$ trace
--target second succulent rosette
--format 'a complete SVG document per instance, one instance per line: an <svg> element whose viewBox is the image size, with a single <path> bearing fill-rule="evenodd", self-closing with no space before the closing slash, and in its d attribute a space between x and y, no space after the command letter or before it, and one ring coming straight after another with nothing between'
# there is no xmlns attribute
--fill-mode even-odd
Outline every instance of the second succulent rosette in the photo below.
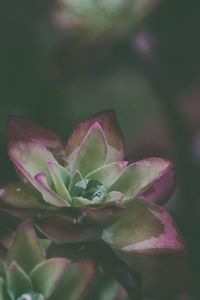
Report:
<svg viewBox="0 0 200 300"><path fill-rule="evenodd" d="M174 184L174 172L172 164L167 160L159 158L150 158L131 163L124 161L124 143L113 112L109 111L82 122L72 133L66 146L57 135L43 128L24 118L11 118L9 124L9 137L8 154L21 178L20 182L10 184L1 190L1 208L21 217L27 216L32 218L39 230L56 243L78 243L86 241L102 239L115 250L129 255L136 254L153 254L163 252L185 252L184 244L170 215L161 207L156 204L164 202L170 194Z"/></svg>

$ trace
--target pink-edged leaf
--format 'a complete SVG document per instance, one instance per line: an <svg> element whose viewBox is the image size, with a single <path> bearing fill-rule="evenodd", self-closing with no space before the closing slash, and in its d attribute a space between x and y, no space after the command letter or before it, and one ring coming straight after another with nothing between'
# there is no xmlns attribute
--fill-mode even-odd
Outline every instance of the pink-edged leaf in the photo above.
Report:
<svg viewBox="0 0 200 300"><path fill-rule="evenodd" d="M10 248L8 252L6 260L8 265L9 264L13 262L11 261L16 261L22 268L22 269L28 273L32 270L35 265L39 263L45 259L44 250L43 250L39 241L37 238L32 225L30 221L24 221L17 229L13 236L13 240Z"/></svg>
<svg viewBox="0 0 200 300"><path fill-rule="evenodd" d="M95 263L91 261L84 261L75 263L69 265L65 272L65 273L58 283L57 287L52 295L47 299L52 300L61 300L65 299L70 300L79 300L84 299L90 288L93 284L97 276L98 272L98 271L97 267Z"/></svg>
<svg viewBox="0 0 200 300"><path fill-rule="evenodd" d="M160 158L148 158L143 160L135 162L129 165L122 173L109 189L109 191L119 191L123 193L127 199L127 201L133 199L142 195L147 191L154 187L158 189L159 182L161 185L168 171L172 181L173 174L171 162ZM150 199L153 201L159 200L163 196L164 192L164 188L156 195ZM171 187L171 183L167 188Z"/></svg>
<svg viewBox="0 0 200 300"><path fill-rule="evenodd" d="M105 163L107 152L107 145L104 134L100 125L96 121L91 127L84 138L77 150L75 157L74 155L74 160L72 163L72 169L73 171L78 170L80 170L81 174L84 176L91 172L92 171L100 167Z"/></svg>
<svg viewBox="0 0 200 300"><path fill-rule="evenodd" d="M69 205L69 203L63 198L53 191L48 184L48 179L46 174L44 173L40 173L35 176L35 181L37 184L38 189L41 193L43 197L43 198L46 202L54 205L60 207L68 207Z"/></svg>
<svg viewBox="0 0 200 300"><path fill-rule="evenodd" d="M51 295L57 287L58 284L67 269L70 262L70 261L64 258L53 258L46 260L37 265L31 272L30 274L31 282L32 280L34 290L44 295L45 299L50 297Z"/></svg>
<svg viewBox="0 0 200 300"><path fill-rule="evenodd" d="M125 168L127 166L127 162L125 161L119 161L108 164L97 169L87 175L86 178L96 180L100 182L102 184L107 187L111 186Z"/></svg>
<svg viewBox="0 0 200 300"><path fill-rule="evenodd" d="M24 176L37 188L37 185L34 178L37 174L42 172L48 174L48 182L52 182L51 176L50 176L47 165L48 161L51 161L57 163L51 152L47 150L47 149L44 145L39 142L33 140L24 142L13 142L9 143L8 148L8 153L10 158L13 162L18 171Z"/></svg>
<svg viewBox="0 0 200 300"><path fill-rule="evenodd" d="M139 195L138 199L144 200L150 202L155 202L159 204L164 204L168 199L172 193L174 189L175 185L175 172L172 164L169 162L168 166L163 172L159 178L151 185L149 189L146 190L143 194Z"/></svg>
<svg viewBox="0 0 200 300"><path fill-rule="evenodd" d="M102 238L115 249L126 253L130 255L138 254L139 255L152 255L167 252L179 252L183 253L186 251L184 243L181 236L178 231L175 224L169 214L162 208L155 204L136 200L134 200L129 206L126 213L119 220L109 227L104 230Z"/></svg>
<svg viewBox="0 0 200 300"><path fill-rule="evenodd" d="M10 118L8 122L8 128L9 140L12 141L25 141L29 140L34 139L38 141L44 145L46 147L57 152L62 149L63 149L63 142L60 137L56 134L38 125L29 119L21 117L10 117Z"/></svg>
<svg viewBox="0 0 200 300"><path fill-rule="evenodd" d="M57 214L53 214L55 215L50 215L48 216L35 219L35 223L37 227L43 234L56 243L74 243L86 241L90 240L94 240L100 237L101 233L101 229L94 226L93 226L85 224L85 225L80 222L76 219L69 217L65 215Z"/></svg>
<svg viewBox="0 0 200 300"><path fill-rule="evenodd" d="M105 135L108 145L108 153L107 162L111 162L119 160L122 160L124 156L124 143L121 132L117 123L115 115L113 111L107 111L102 113L88 119L79 124L78 126L73 132L68 142L66 150L67 152L67 156L71 156L71 155L80 144L83 140L89 129L95 122L98 122L101 126Z"/></svg>

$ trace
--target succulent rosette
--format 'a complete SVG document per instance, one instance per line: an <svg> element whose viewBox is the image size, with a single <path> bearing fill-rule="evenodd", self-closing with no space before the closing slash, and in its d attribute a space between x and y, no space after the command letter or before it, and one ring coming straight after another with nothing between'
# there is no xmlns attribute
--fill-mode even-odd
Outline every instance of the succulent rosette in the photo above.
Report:
<svg viewBox="0 0 200 300"><path fill-rule="evenodd" d="M107 243L115 250L129 255L138 254L153 254L163 252L184 252L184 244L170 215L156 203L164 203L174 186L174 172L172 164L167 160L160 158L148 158L137 162L129 163L124 160L124 142L113 112L109 111L93 117L83 122L75 129L70 137L66 146L60 138L55 134L38 126L29 120L22 118L11 118L9 124L9 137L8 154L21 178L21 182L12 183L2 189L1 194L1 208L21 217L28 216L32 218L36 226L49 238L57 243L78 243L93 240L103 239Z"/></svg>
<svg viewBox="0 0 200 300"><path fill-rule="evenodd" d="M0 299L5 300L61 300L65 299L74 300L78 300L82 299L95 279L97 271L95 264L89 261L84 261L77 263L72 263L68 260L64 258L54 258L46 259L45 255L45 251L40 241L36 236L34 230L30 221L24 221L17 229L13 236L9 250L8 250L5 262L1 261L0 266Z"/></svg>

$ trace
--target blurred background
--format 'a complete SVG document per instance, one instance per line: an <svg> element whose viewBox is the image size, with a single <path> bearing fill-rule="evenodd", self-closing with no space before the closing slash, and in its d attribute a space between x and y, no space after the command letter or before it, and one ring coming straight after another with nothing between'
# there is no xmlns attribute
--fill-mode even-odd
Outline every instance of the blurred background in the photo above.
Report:
<svg viewBox="0 0 200 300"><path fill-rule="evenodd" d="M36 122L61 134L67 139L72 129L82 120L94 114L109 109L114 109L125 139L127 159L132 161L151 156L161 156L174 161L177 177L177 187L166 207L176 220L187 242L189 254L185 257L163 256L143 259L138 258L135 264L142 273L144 284L144 299L200 300L200 130L200 1L172 0L19 0L17 1L1 0L0 5L0 164L0 183L3 184L17 177L6 154L7 133L6 135L6 125L8 117L12 115L29 117ZM113 296L108 293L102 296L99 291L95 296L96 300L111 300Z"/></svg>

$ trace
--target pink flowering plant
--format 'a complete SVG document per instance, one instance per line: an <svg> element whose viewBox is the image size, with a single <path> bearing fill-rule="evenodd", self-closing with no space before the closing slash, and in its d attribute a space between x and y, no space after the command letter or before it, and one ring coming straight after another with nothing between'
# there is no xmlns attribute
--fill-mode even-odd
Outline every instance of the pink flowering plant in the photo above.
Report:
<svg viewBox="0 0 200 300"><path fill-rule="evenodd" d="M163 253L185 253L184 243L171 216L158 204L163 204L168 198L174 186L174 170L170 161L160 158L149 158L130 163L124 160L124 142L113 111L107 111L84 121L73 131L66 145L59 136L48 130L44 129L27 119L15 117L9 120L9 135L8 154L14 165L20 177L20 182L11 183L1 189L1 209L22 218L27 217L31 218L37 228L48 238L55 243L71 245L96 241L101 241L112 249L113 253L127 262L135 255L153 255Z"/></svg>

